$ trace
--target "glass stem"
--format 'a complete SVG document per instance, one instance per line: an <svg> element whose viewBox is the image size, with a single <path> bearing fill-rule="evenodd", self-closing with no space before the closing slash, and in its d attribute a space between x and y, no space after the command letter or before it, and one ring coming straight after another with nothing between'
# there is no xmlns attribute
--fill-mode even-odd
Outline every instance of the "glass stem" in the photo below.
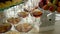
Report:
<svg viewBox="0 0 60 34"><path fill-rule="evenodd" d="M28 22L28 17L26 17L26 22Z"/></svg>
<svg viewBox="0 0 60 34"><path fill-rule="evenodd" d="M39 27L41 24L41 20L39 18Z"/></svg>

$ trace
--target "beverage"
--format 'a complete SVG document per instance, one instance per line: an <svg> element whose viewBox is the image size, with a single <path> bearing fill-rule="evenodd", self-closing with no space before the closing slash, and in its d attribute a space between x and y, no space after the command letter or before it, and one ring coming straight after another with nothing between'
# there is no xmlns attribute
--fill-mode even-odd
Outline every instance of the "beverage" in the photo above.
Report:
<svg viewBox="0 0 60 34"><path fill-rule="evenodd" d="M19 17L23 17L24 18L28 16L28 12L19 12L18 15Z"/></svg>
<svg viewBox="0 0 60 34"><path fill-rule="evenodd" d="M40 17L42 14L42 12L38 11L34 11L36 12L32 12L33 16L36 17Z"/></svg>

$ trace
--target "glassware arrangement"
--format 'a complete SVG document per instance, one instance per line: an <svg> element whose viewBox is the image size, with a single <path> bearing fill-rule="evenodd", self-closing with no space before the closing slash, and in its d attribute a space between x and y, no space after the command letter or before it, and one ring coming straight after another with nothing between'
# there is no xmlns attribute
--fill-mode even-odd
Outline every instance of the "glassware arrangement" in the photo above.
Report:
<svg viewBox="0 0 60 34"><path fill-rule="evenodd" d="M39 31L37 32L44 31L53 30L54 29L55 19L56 15L54 14L56 14L55 9L56 8L53 4L53 6L44 5L47 4L45 2L45 1L48 2L45 0L46 1L40 0L42 1L38 0L28 0L28 2L22 4L12 7L11 8L4 11L6 18L6 20L4 20L12 25L11 30L18 31L18 32L22 32L22 34L29 34L35 27L36 29L34 31L37 29ZM53 7L53 8L52 9L52 7ZM2 22L3 22L3 21L2 20ZM34 33L35 33L36 32L34 32ZM44 4L44 3L45 3L45 4Z"/></svg>

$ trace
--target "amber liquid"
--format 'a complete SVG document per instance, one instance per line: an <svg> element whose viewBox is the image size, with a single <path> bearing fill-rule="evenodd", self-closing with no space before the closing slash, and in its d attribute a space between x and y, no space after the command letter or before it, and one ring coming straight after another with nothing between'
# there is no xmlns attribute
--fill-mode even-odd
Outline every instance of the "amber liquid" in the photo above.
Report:
<svg viewBox="0 0 60 34"><path fill-rule="evenodd" d="M26 12L21 12L17 15L24 18L28 16L28 13Z"/></svg>
<svg viewBox="0 0 60 34"><path fill-rule="evenodd" d="M42 14L42 12L34 12L32 13L34 17L40 17Z"/></svg>

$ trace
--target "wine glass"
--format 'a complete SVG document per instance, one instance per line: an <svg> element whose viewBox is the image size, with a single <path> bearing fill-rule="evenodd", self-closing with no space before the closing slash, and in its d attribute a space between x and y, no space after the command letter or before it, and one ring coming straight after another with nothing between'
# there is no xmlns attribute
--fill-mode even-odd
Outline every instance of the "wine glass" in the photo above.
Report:
<svg viewBox="0 0 60 34"><path fill-rule="evenodd" d="M26 22L27 21L28 23L28 14L29 16L28 12L22 11L23 12L18 12L18 16L22 18L22 21Z"/></svg>
<svg viewBox="0 0 60 34"><path fill-rule="evenodd" d="M33 11L31 14L33 22L34 21L35 23L34 24L39 26L41 23L40 18L43 13L39 10L35 10L37 11ZM34 19L34 20L33 20L33 19Z"/></svg>
<svg viewBox="0 0 60 34"><path fill-rule="evenodd" d="M30 22L23 22L22 24L23 24L24 27L23 28L23 34L29 34L34 27L33 21L30 21ZM25 26L27 26L25 27ZM28 27L26 28L26 27ZM26 29L28 29L26 30Z"/></svg>
<svg viewBox="0 0 60 34"><path fill-rule="evenodd" d="M15 18L19 16L16 16L15 12L16 14L15 10L15 7L11 7L13 8L8 8L10 9L5 10L6 22L11 24L12 26L11 30L15 30L14 25L16 24L12 24L12 21L11 23L6 20L12 17L15 19Z"/></svg>

